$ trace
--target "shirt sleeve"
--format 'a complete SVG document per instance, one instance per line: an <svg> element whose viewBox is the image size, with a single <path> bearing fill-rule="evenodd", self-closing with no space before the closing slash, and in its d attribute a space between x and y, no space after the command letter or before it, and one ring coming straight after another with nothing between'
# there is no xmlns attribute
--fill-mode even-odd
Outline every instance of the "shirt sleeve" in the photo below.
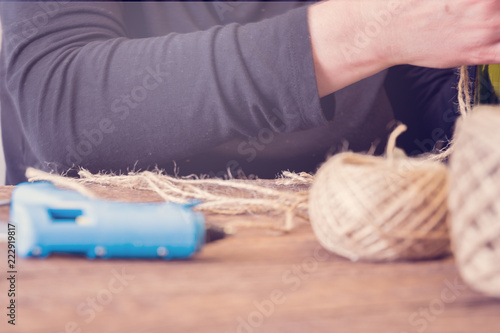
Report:
<svg viewBox="0 0 500 333"><path fill-rule="evenodd" d="M33 152L40 161L55 162L67 167L78 165L94 170L123 170L129 167L150 167L195 154L238 136L255 136L264 126L279 132L298 131L327 123L322 112L317 92L307 20L307 7L302 7L263 21L242 25L235 23L190 33L172 33L162 36L146 38L131 38L123 14L123 3L58 3L44 12L36 2L1 2L0 9L4 34L3 48L6 72L6 83L25 136ZM281 113L284 124L274 123L276 113Z"/></svg>

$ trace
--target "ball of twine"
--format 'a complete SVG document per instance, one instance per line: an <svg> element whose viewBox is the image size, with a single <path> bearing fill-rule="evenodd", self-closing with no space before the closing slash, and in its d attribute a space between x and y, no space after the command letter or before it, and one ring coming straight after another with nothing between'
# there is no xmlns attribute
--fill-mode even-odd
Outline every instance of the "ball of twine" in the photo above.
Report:
<svg viewBox="0 0 500 333"><path fill-rule="evenodd" d="M455 150L450 161L450 185L449 204L452 217L451 230L453 248L458 266L462 276L473 288L490 295L500 297L500 164L500 150L498 145L500 141L500 106L481 106L474 109L471 115L459 121L455 135Z"/></svg>
<svg viewBox="0 0 500 333"><path fill-rule="evenodd" d="M366 260L387 261L405 259L424 259L438 257L449 252L449 238L447 224L448 211L447 206L447 169L442 163L423 158L395 157L394 151L396 137L407 128L403 125L393 132L389 139L386 157L378 157L345 152L331 157L319 170L310 191L309 204L310 220L314 231L321 244L330 251L353 260L361 259Z"/></svg>

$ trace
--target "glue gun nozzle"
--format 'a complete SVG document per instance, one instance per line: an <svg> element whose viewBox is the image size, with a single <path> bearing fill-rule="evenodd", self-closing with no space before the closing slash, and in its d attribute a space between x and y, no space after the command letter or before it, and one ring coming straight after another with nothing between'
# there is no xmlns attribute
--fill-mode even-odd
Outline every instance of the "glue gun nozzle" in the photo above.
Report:
<svg viewBox="0 0 500 333"><path fill-rule="evenodd" d="M208 243L216 241L224 238L228 235L227 234L222 227L217 226L213 225L207 225L206 231L205 242L206 243Z"/></svg>

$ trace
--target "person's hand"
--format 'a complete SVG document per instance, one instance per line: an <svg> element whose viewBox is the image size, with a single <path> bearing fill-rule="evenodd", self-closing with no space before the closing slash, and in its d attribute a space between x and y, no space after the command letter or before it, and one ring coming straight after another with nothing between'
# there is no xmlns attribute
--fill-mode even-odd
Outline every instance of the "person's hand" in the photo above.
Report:
<svg viewBox="0 0 500 333"><path fill-rule="evenodd" d="M380 42L386 45L387 56L394 64L410 64L419 66L440 68L455 67L462 65L500 63L500 0L403 0L392 23L388 24Z"/></svg>
<svg viewBox="0 0 500 333"><path fill-rule="evenodd" d="M405 64L427 67L446 68L477 64L500 63L500 0L332 0L315 4L309 8L309 24L319 95L323 96L394 65Z"/></svg>

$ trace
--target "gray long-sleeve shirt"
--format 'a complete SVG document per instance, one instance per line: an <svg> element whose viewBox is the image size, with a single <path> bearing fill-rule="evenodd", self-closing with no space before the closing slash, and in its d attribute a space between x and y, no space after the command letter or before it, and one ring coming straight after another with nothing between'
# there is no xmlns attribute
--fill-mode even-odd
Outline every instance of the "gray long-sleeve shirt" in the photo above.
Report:
<svg viewBox="0 0 500 333"><path fill-rule="evenodd" d="M238 171L270 178L282 170L313 171L328 153L336 152L346 141L353 150L366 150L375 143L381 152L394 118L405 120L411 130L400 140L408 151L416 153L431 149L435 142L448 136L455 118L455 71L399 66L370 77L322 99L318 98L307 19L307 3L293 2L266 3L262 2L178 2L127 3L113 2L1 2L0 11L4 35L0 59L0 95L3 139L7 166L7 184L14 184L24 180L24 173L27 166L63 171L72 166L82 166L93 171L106 170L121 171L159 167L171 171L174 160L182 174L201 173L220 176L229 169L234 174Z"/></svg>

